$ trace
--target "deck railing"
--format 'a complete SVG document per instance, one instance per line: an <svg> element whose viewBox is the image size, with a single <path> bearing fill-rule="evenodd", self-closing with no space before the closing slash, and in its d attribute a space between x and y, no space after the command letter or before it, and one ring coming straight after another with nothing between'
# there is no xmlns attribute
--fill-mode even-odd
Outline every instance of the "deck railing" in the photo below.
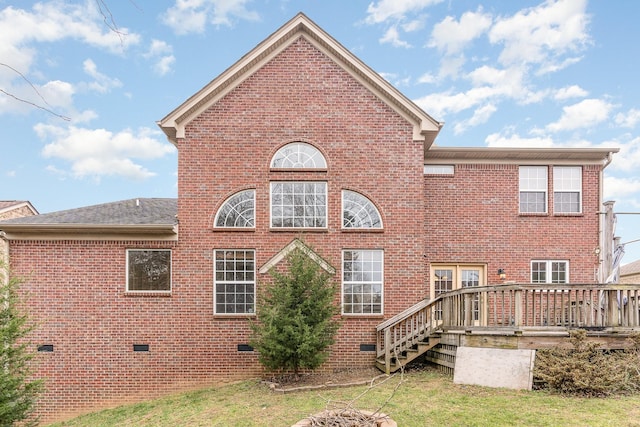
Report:
<svg viewBox="0 0 640 427"><path fill-rule="evenodd" d="M377 326L377 356L388 361L418 344L437 331L483 328L498 329L566 329L573 328L604 329L640 328L640 285L623 285L619 284L597 285L562 284L507 284L502 285L466 288L442 294L433 300L424 300Z"/></svg>

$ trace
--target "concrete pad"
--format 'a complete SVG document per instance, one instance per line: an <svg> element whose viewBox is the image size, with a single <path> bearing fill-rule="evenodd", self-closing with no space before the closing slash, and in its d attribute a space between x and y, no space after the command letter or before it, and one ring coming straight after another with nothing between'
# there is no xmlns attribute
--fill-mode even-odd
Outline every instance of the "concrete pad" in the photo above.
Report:
<svg viewBox="0 0 640 427"><path fill-rule="evenodd" d="M536 350L482 348L478 347L457 347L454 374L454 384L468 384L492 387L501 387L513 389L524 389L531 390L533 379L533 370Z"/></svg>

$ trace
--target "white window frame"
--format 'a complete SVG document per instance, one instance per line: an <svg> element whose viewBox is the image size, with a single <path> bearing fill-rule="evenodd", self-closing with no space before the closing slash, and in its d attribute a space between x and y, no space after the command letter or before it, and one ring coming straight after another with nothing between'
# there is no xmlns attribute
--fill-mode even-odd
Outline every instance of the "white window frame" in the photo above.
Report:
<svg viewBox="0 0 640 427"><path fill-rule="evenodd" d="M133 249L126 249L126 292L135 293L157 293L166 294L171 293L172 289L172 249L156 248L153 249L149 248L137 248ZM169 256L168 264L169 272L169 289L146 289L148 290L140 289L130 289L130 268L131 254L134 252L168 252Z"/></svg>
<svg viewBox="0 0 640 427"><path fill-rule="evenodd" d="M214 228L235 228L242 229L244 228L255 229L255 190L250 189L248 190L242 190L233 194L225 200L218 210L214 220ZM225 225L219 225L218 222L221 218L219 217L224 213L228 214L231 212L236 212L237 217L234 225L226 225L226 218L225 221ZM250 206L248 210L245 205L244 210L238 210L238 206L248 201L250 199L244 199L239 202L234 200L248 193L251 193ZM237 219L243 219L245 225L237 225ZM228 209L230 212L224 212Z"/></svg>
<svg viewBox="0 0 640 427"><path fill-rule="evenodd" d="M270 163L270 168L275 169L314 169L327 170L327 163L325 157L317 148L310 144L303 142L292 142L281 147L273 156Z"/></svg>
<svg viewBox="0 0 640 427"><path fill-rule="evenodd" d="M345 249L342 251L341 306L341 311L343 315L352 316L379 316L384 314L384 250L380 249ZM345 255L347 252L356 253L376 253L380 255L380 267L379 272L372 267L368 272L375 274L379 278L372 277L371 280L357 280L352 277L351 280L345 280L347 273L345 266ZM358 286L378 286L380 290L379 294L380 300L379 304L380 308L379 312L373 312L374 304L373 299L377 293L372 291L368 293L363 292L359 294L353 292L349 294L344 292L347 285ZM358 312L345 310L345 306L348 304L352 307L356 306L352 299L350 303L346 303L347 295L353 296L358 295L362 296L363 300L358 303L361 308L361 312ZM372 312L362 312L367 304L371 306ZM365 304L364 297L369 296L372 301ZM369 260L362 260L363 264L369 262Z"/></svg>
<svg viewBox="0 0 640 427"><path fill-rule="evenodd" d="M568 260L552 260L536 259L531 261L530 266L530 277L531 283L538 284L570 284L570 264ZM565 265L565 280L562 282L553 281L553 272L554 274L553 265L555 263L560 263ZM533 266L534 263L540 263L545 265L545 281L534 281L533 278L534 271Z"/></svg>
<svg viewBox="0 0 640 427"><path fill-rule="evenodd" d="M382 218L379 211L374 203L367 197L355 191L349 190L342 190L342 215L341 220L342 228L347 230L352 229L383 229ZM351 213L354 219L350 221L345 226L346 216L347 212ZM350 203L347 203L346 197L351 197ZM353 209L346 210L349 204Z"/></svg>
<svg viewBox="0 0 640 427"><path fill-rule="evenodd" d="M214 315L219 316L255 316L256 306L256 251L253 249L237 248L233 249L227 248L229 249L214 249L213 254L213 305ZM225 278L221 280L218 279L218 274L219 270L217 267L218 258L217 256L218 252L238 252L253 253L253 270L244 270L245 273L251 271L253 279L251 280L237 280L236 278L230 279ZM218 285L252 285L253 307L250 311L242 312L218 312L217 300L218 298ZM227 271L225 266L224 273L232 273L231 271ZM234 269L233 272L239 271ZM223 304L227 304L226 300ZM242 304L246 304L245 300Z"/></svg>
<svg viewBox="0 0 640 427"><path fill-rule="evenodd" d="M326 181L272 181L270 184L270 229L328 229L328 185ZM320 226L312 225L306 225L298 226L294 225L290 226L280 225L274 225L274 211L276 207L280 207L283 211L283 212L280 218L284 221L287 220L296 220L296 218L302 218L303 222L308 218L306 215L307 206L304 204L305 215L301 217L296 217L295 215L289 216L284 215L284 208L289 207L295 211L296 205L285 205L284 200L282 201L280 205L274 206L274 186L279 185L305 185L312 184L315 186L320 185L324 186L324 215L316 217L323 219L324 225ZM294 198L304 196L299 194L293 193ZM314 211L321 205L315 205L311 207ZM284 199L284 192L281 192L282 199ZM315 214L312 218L316 218Z"/></svg>
<svg viewBox="0 0 640 427"><path fill-rule="evenodd" d="M571 214L582 214L582 167L578 166L553 166L553 173L554 197L554 213ZM578 207L577 211L570 210L568 211L559 209L560 203L556 204L556 194L561 194L564 193L578 193Z"/></svg>
<svg viewBox="0 0 640 427"><path fill-rule="evenodd" d="M544 214L548 213L548 166L519 166L519 212L523 214ZM543 193L544 207L544 211L522 211L522 200L523 194L528 194L531 193Z"/></svg>

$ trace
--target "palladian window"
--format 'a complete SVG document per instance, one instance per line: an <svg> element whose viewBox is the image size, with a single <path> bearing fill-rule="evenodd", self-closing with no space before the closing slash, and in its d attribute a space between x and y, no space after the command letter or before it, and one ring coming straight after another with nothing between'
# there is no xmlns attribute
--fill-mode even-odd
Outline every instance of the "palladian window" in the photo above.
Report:
<svg viewBox="0 0 640 427"><path fill-rule="evenodd" d="M255 227L255 190L244 190L233 195L226 200L217 212L214 223L215 227L234 228L251 228Z"/></svg>
<svg viewBox="0 0 640 427"><path fill-rule="evenodd" d="M357 192L347 190L343 190L342 195L342 220L343 228L368 229L378 229L382 228L382 224L381 217L376 207L368 198Z"/></svg>
<svg viewBox="0 0 640 427"><path fill-rule="evenodd" d="M273 157L271 161L270 168L293 169L327 169L327 164L325 158L318 149L309 144L301 142L294 142L286 145L279 149Z"/></svg>

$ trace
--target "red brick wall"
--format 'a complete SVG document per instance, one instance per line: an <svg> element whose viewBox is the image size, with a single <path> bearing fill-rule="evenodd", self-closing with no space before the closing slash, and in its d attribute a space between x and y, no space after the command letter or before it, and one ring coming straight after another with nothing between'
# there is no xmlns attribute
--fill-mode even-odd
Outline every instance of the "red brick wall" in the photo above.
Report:
<svg viewBox="0 0 640 427"><path fill-rule="evenodd" d="M262 372L255 353L237 351L237 345L249 342L248 318L213 316L213 249L255 249L258 269L295 238L301 237L337 270L335 280L340 285L342 249L384 249L384 316L344 317L332 358L322 369L334 369L373 364L374 353L360 351L360 344L374 344L376 324L426 297L424 262L422 144L412 140L412 126L309 43L301 38L187 126L186 138L179 140L178 194L179 243L107 242L11 242L12 262L17 274L28 277L26 289L33 294L32 310L40 324L34 335L36 344L54 344L54 353L37 353L38 375L47 378L47 391L40 407L45 418L97 405L209 383L256 376ZM325 180L328 184L328 229L321 231L269 231L269 184L270 180ZM134 297L125 294L126 247L173 247L173 279L171 296ZM221 202L236 191L250 187L256 189L256 228L252 231L212 231L212 220ZM341 189L357 190L368 196L380 210L384 223L383 232L345 232L341 230ZM321 150L329 163L326 172L270 172L269 161L279 147L293 141L306 141ZM132 344L150 344L149 353L133 353ZM258 285L269 278L258 274Z"/></svg>
<svg viewBox="0 0 640 427"><path fill-rule="evenodd" d="M213 250L218 249L255 249L258 269L294 239L300 237L337 270L335 280L340 285L342 249L384 249L384 316L344 316L332 357L323 369L334 369L373 364L374 353L360 351L359 344L374 344L376 324L427 297L429 262L487 263L490 279L497 268L506 268L510 280L528 281L530 259L569 259L572 282L593 282L593 248L597 246L597 207L598 168L584 168L584 214L578 217L522 216L518 214L518 166L458 166L454 177L423 177L423 144L412 140L413 127L303 38L298 40L188 125L185 138L179 140L178 195L179 242L11 242L11 258L15 273L26 278L25 290L31 293L30 307L39 325L33 337L36 344L54 344L54 353L37 353L37 376L47 377L47 389L40 407L45 419L97 405L228 380L257 376L262 372L255 353L237 351L237 345L249 342L248 318L213 316ZM320 231L271 231L269 225L269 182L276 180L319 180L328 182L328 228ZM133 296L125 294L126 248L173 248L173 279L171 296ZM213 218L223 199L246 187L256 189L256 228L250 231L213 231ZM367 195L379 208L384 224L383 232L346 232L341 230L341 190L352 189ZM269 161L278 148L292 141L306 141L321 150L329 163L326 171L269 171ZM150 344L149 353L133 352L132 344ZM269 278L258 275L258 286Z"/></svg>
<svg viewBox="0 0 640 427"><path fill-rule="evenodd" d="M422 181L422 143L412 141L412 126L304 39L300 39L188 125L185 139L179 141L179 210L181 250L176 262L176 280L185 286L192 286L207 292L205 297L211 328L207 333L218 334L221 327L235 329L225 342L234 343L246 338L247 320L214 318L210 304L212 296L212 254L214 249L237 248L255 249L258 269L294 239L301 236L299 231L269 231L269 182L273 180L319 180L328 182L328 230L304 232L304 240L337 270L335 281L340 281L342 248L383 249L385 253L384 313L387 318L425 297L422 233L419 224L423 222ZM382 315L362 318L345 317L334 352L340 359L332 359L326 368L338 368L373 362L373 354L359 352L360 343L375 343L375 327L382 319ZM223 232L211 230L212 218L221 201L238 190L251 187L256 189L256 230L247 232ZM367 195L380 209L384 223L384 232L357 233L341 231L341 189L352 189ZM296 172L270 171L269 164L274 153L283 145L295 141L305 141L320 149L328 161L328 170L321 172ZM258 282L266 279L259 275Z"/></svg>
<svg viewBox="0 0 640 427"><path fill-rule="evenodd" d="M579 215L555 215L553 207L553 168L549 166L548 215L524 215L519 213L519 165L457 164L454 176L438 176L428 175L424 177L426 215L425 226L427 263L486 263L488 270L488 284L501 283L497 275L497 269L504 268L507 274L507 280L522 283L530 283L530 260L568 260L571 283L596 283L595 271L598 260L593 250L599 246L599 195L599 166L584 166L583 171L583 213Z"/></svg>

